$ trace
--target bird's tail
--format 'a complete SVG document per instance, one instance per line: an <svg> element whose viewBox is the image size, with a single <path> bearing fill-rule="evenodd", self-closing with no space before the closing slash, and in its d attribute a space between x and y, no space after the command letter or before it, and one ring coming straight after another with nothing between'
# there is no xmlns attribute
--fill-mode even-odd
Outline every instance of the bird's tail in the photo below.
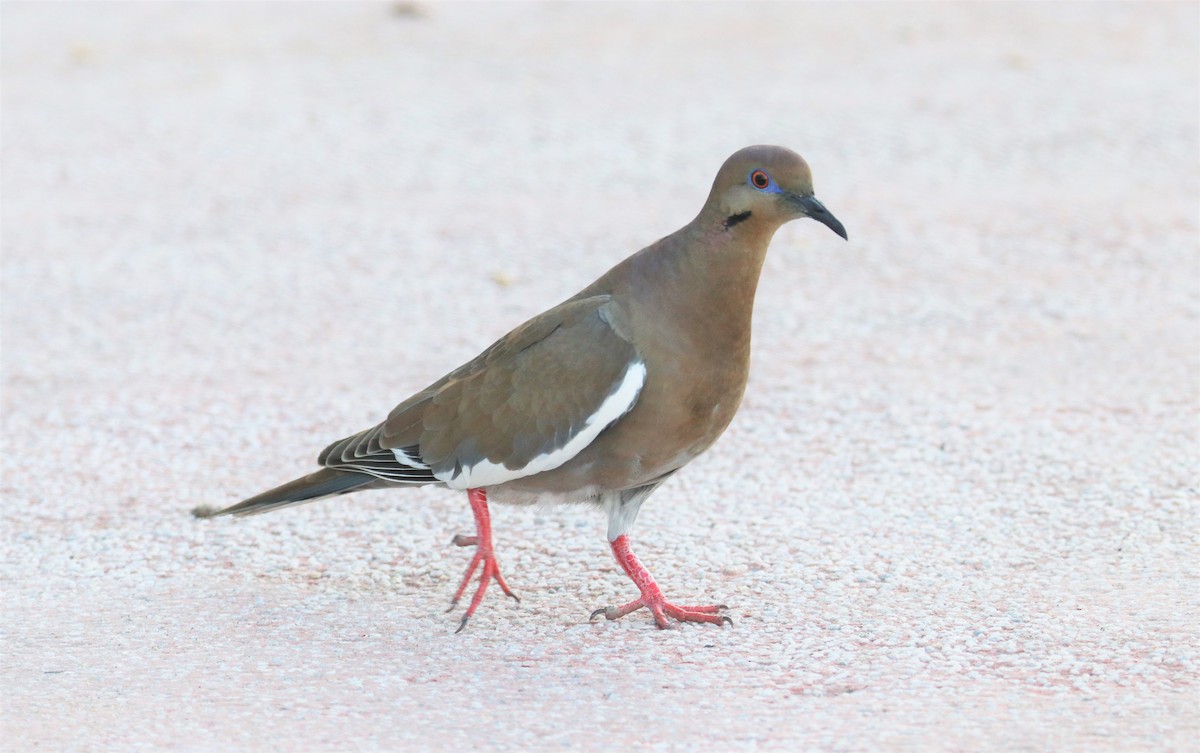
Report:
<svg viewBox="0 0 1200 753"><path fill-rule="evenodd" d="M378 481L375 477L361 473L324 468L316 472L281 485L223 509L214 509L205 505L191 510L196 517L207 518L230 514L239 516L259 514L283 507L317 500L322 498L346 493L370 487Z"/></svg>

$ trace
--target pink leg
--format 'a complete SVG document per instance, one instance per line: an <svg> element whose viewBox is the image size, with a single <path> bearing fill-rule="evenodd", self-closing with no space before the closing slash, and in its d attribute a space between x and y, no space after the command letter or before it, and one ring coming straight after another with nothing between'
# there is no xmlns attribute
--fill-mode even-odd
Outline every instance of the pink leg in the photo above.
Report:
<svg viewBox="0 0 1200 753"><path fill-rule="evenodd" d="M486 492L482 489L468 489L468 497L475 519L477 532L475 536L456 535L451 542L458 546L476 546L476 552L453 598L449 611L453 609L463 595L477 567L483 564L478 587L466 611L456 632L461 632L481 602L490 581L494 578L505 594L519 601L518 597L511 591L500 572L493 549L490 520Z"/></svg>
<svg viewBox="0 0 1200 753"><path fill-rule="evenodd" d="M627 535L622 534L611 542L612 551L621 567L640 590L642 597L619 607L611 606L596 610L591 615L592 620L602 614L609 620L615 620L644 607L650 610L659 628L664 629L669 627L668 616L682 622L700 622L716 624L733 623L730 617L718 614L725 605L699 606L677 606L667 601L651 575L632 552Z"/></svg>

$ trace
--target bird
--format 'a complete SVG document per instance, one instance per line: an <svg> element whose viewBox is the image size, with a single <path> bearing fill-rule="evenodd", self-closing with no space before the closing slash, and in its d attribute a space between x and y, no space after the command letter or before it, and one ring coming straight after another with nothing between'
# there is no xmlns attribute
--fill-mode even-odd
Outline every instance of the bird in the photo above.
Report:
<svg viewBox="0 0 1200 753"><path fill-rule="evenodd" d="M401 402L377 425L328 445L316 458L321 469L219 510L197 508L197 517L253 515L328 497L371 489L431 485L465 492L474 518L476 534L454 536L452 544L476 549L451 601L452 612L479 571L476 588L455 632L465 629L493 579L506 596L519 600L501 573L491 529L489 504L589 503L605 510L610 551L640 593L635 600L594 610L589 619L616 620L645 607L659 628L687 622L732 625L724 604L687 606L671 603L632 549L629 536L642 504L659 486L711 446L730 424L741 402L749 374L752 313L762 265L772 237L783 224L802 217L816 220L847 241L846 229L814 194L811 167L798 153L781 146L756 145L737 150L720 167L700 213L680 229L629 256L574 295L513 329L471 360Z"/></svg>

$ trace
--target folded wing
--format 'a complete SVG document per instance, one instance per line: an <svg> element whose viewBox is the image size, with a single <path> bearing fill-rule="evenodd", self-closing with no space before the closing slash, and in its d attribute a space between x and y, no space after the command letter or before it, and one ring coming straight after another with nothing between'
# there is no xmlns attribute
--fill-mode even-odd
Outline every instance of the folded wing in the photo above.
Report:
<svg viewBox="0 0 1200 753"><path fill-rule="evenodd" d="M596 296L559 305L514 330L471 361L396 407L382 424L328 446L318 460L327 467L362 472L396 484L440 484L459 489L491 486L558 467L577 455L606 428L634 407L646 379L646 366L631 343L614 331L607 317L608 296Z"/></svg>

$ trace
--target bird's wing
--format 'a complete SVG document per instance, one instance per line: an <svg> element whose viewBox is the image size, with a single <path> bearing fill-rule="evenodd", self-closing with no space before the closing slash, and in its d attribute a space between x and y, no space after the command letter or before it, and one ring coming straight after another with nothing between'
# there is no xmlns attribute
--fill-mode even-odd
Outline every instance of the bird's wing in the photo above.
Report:
<svg viewBox="0 0 1200 753"><path fill-rule="evenodd" d="M329 446L319 459L327 467L353 469L399 483L442 483L460 489L494 485L555 468L571 459L635 404L645 380L645 365L633 345L613 329L606 315L610 297L603 295L565 302L515 329L468 363L396 407L382 424Z"/></svg>

